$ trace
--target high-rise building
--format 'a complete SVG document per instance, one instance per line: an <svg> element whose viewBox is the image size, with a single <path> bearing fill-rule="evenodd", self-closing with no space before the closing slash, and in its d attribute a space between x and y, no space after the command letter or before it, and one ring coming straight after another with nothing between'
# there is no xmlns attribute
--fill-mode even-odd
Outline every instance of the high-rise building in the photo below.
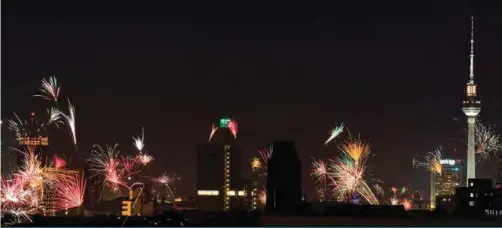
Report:
<svg viewBox="0 0 502 228"><path fill-rule="evenodd" d="M237 135L237 122L229 118L221 118L218 125L213 125L208 142L204 143L198 151L197 174L197 201L201 210L215 211L228 210L233 207L240 207L244 205L246 193L241 174L241 155L236 143Z"/></svg>
<svg viewBox="0 0 502 228"><path fill-rule="evenodd" d="M462 180L462 164L461 160L447 159L440 160L441 168L441 173L437 174L431 174L431 209L435 209L438 196L443 199L448 198L452 198L455 194L455 189L461 186Z"/></svg>
<svg viewBox="0 0 502 228"><path fill-rule="evenodd" d="M298 157L296 148L294 142L286 141L278 141L273 144L273 152L268 162L266 201L266 212L272 214L295 214L300 208L303 197L303 192L301 182L301 163Z"/></svg>
<svg viewBox="0 0 502 228"><path fill-rule="evenodd" d="M474 80L474 20L471 16L471 27L470 50L470 67L469 80L466 86L466 98L463 102L462 109L467 117L468 128L467 145L467 161L466 159L467 171L466 180L465 182L467 185L468 179L476 178L475 143L475 132L476 116L480 113L481 109L481 101L477 100L477 86Z"/></svg>

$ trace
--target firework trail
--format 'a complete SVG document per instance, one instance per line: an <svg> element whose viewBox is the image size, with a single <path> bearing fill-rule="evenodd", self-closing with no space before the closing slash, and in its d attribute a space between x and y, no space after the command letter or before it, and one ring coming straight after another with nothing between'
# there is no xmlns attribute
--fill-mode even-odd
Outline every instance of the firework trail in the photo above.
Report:
<svg viewBox="0 0 502 228"><path fill-rule="evenodd" d="M145 146L144 139L144 129L142 126L142 133L141 137L137 136L139 137L133 137L133 144L139 152L140 153L142 153Z"/></svg>
<svg viewBox="0 0 502 228"><path fill-rule="evenodd" d="M385 196L385 192L383 187L379 184L377 183L375 184L374 185L375 193L380 196L383 197Z"/></svg>
<svg viewBox="0 0 502 228"><path fill-rule="evenodd" d="M334 191L334 195L340 200L342 200L352 196L356 193L363 197L369 204L379 204L378 200L371 189L365 181L366 171L366 163L370 150L368 145L359 140L353 140L348 142L342 146L342 155L336 159L332 160L330 164L330 176L335 180L336 184Z"/></svg>
<svg viewBox="0 0 502 228"><path fill-rule="evenodd" d="M56 186L56 193L58 196L56 197L55 208L58 209L68 209L78 207L82 205L84 200L84 197L86 182L83 176L77 175L65 179L58 182Z"/></svg>
<svg viewBox="0 0 502 228"><path fill-rule="evenodd" d="M494 129L489 125L486 126L482 124L480 120L478 119L475 126L475 152L478 157L478 161L488 160L491 153L495 154L502 150L502 145L500 141L499 135L495 133Z"/></svg>
<svg viewBox="0 0 502 228"><path fill-rule="evenodd" d="M238 125L236 120L230 120L227 125L232 134L235 138L237 138L238 130Z"/></svg>
<svg viewBox="0 0 502 228"><path fill-rule="evenodd" d="M442 155L441 148L437 148L434 152L430 152L424 157L413 158L413 166L417 168L423 168L427 170L429 172L431 172L435 174L441 174L442 170L442 168L440 162Z"/></svg>
<svg viewBox="0 0 502 228"><path fill-rule="evenodd" d="M55 102L57 102L60 91L60 88L57 83L57 79L54 75L52 76L51 76L47 79L42 79L41 82L40 94L32 95L35 97L40 97L47 100L52 100Z"/></svg>
<svg viewBox="0 0 502 228"><path fill-rule="evenodd" d="M76 127L75 122L76 124L75 113L75 107L71 104L69 100L68 101L68 106L69 114L67 115L62 115L64 116L71 131L73 142L76 148L77 143L76 134Z"/></svg>
<svg viewBox="0 0 502 228"><path fill-rule="evenodd" d="M334 126L336 127L330 132L330 137L326 140L325 145L326 145L331 141L341 134L343 132L344 128L344 124L343 123L338 126Z"/></svg>
<svg viewBox="0 0 502 228"><path fill-rule="evenodd" d="M218 126L214 124L213 123L209 137L208 142L210 142L212 138L218 129Z"/></svg>
<svg viewBox="0 0 502 228"><path fill-rule="evenodd" d="M64 118L64 114L57 108L55 107L53 107L49 109L48 108L47 113L49 117L47 124L48 125L53 124L57 126L55 127L59 127L59 124L64 124L63 120L62 119Z"/></svg>
<svg viewBox="0 0 502 228"><path fill-rule="evenodd" d="M58 156L56 155L54 155L54 167L57 169L62 169L66 167L66 161Z"/></svg>

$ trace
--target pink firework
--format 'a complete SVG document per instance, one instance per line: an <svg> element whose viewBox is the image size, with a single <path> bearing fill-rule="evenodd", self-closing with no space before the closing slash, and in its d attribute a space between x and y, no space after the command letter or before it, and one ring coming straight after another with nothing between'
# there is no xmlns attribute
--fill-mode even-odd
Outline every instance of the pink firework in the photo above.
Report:
<svg viewBox="0 0 502 228"><path fill-rule="evenodd" d="M78 207L82 205L84 200L84 197L86 182L83 176L75 175L71 177L61 181L57 184L56 189L57 196L56 198L55 207L58 209L66 209Z"/></svg>
<svg viewBox="0 0 502 228"><path fill-rule="evenodd" d="M259 153L259 158L261 170L261 174L263 175L267 175L268 161L270 158L272 153L272 149L271 146L269 150L269 148L265 148L257 151L258 155Z"/></svg>
<svg viewBox="0 0 502 228"><path fill-rule="evenodd" d="M56 155L54 157L54 167L57 169L62 169L66 167L66 161L63 159Z"/></svg>
<svg viewBox="0 0 502 228"><path fill-rule="evenodd" d="M137 162L138 162L145 166L154 160L154 157L145 152L146 153L141 153L137 155L136 160L137 158Z"/></svg>
<svg viewBox="0 0 502 228"><path fill-rule="evenodd" d="M112 191L119 192L120 190L120 186L126 184L123 179L125 175L119 163L120 159L118 156L119 151L118 148L118 143L114 147L108 145L104 148L98 145L94 145L91 151L91 156L88 160L90 164L90 169L93 173L93 177L95 177L109 187Z"/></svg>
<svg viewBox="0 0 502 228"><path fill-rule="evenodd" d="M210 142L212 138L218 129L218 126L217 126L214 124L213 123L210 134L209 139L208 141Z"/></svg>
<svg viewBox="0 0 502 228"><path fill-rule="evenodd" d="M267 194L265 189L264 189L260 191L258 195L258 199L260 203L260 204L265 205L267 200Z"/></svg>
<svg viewBox="0 0 502 228"><path fill-rule="evenodd" d="M230 120L227 125L232 134L235 138L237 138L238 130L238 125L236 120Z"/></svg>

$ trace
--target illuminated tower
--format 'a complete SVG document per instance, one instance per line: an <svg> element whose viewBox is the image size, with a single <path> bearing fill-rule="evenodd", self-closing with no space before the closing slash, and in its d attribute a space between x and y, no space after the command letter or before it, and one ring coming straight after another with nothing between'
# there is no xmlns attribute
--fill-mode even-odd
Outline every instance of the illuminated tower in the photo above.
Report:
<svg viewBox="0 0 502 228"><path fill-rule="evenodd" d="M227 210L235 206L243 205L246 198L246 194L241 174L241 159L240 152L236 146L237 130L237 122L229 118L221 118L218 125L213 125L209 140L199 150L198 154L197 175L198 203L200 208L204 210L216 211Z"/></svg>
<svg viewBox="0 0 502 228"><path fill-rule="evenodd" d="M475 171L476 173L475 160L475 128L476 116L480 113L481 109L481 102L476 99L477 91L476 85L474 79L474 19L475 18L471 17L471 27L470 50L470 69L469 80L466 86L466 98L463 103L462 109L467 117L468 128L467 147L467 172L466 179L465 183L467 184L469 179L476 178Z"/></svg>

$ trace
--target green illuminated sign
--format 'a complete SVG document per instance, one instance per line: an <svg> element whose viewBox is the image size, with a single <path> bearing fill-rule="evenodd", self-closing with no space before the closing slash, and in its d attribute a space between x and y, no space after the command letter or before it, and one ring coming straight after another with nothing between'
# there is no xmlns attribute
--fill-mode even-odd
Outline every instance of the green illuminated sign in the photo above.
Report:
<svg viewBox="0 0 502 228"><path fill-rule="evenodd" d="M221 119L220 120L220 128L227 128L228 126L228 122L229 124L230 120L229 118L223 118Z"/></svg>

